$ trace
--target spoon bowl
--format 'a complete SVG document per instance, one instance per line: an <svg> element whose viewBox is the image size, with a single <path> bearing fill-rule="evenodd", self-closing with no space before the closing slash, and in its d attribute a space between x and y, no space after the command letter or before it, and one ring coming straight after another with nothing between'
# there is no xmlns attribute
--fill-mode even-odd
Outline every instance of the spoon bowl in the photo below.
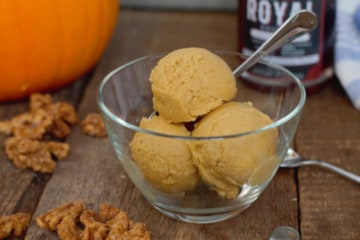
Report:
<svg viewBox="0 0 360 240"><path fill-rule="evenodd" d="M299 240L300 238L299 234L297 230L291 227L287 226L280 226L282 227L277 227L272 233L269 239L270 240Z"/></svg>
<svg viewBox="0 0 360 240"><path fill-rule="evenodd" d="M319 166L326 169L334 172L338 174L359 184L360 184L360 176L356 175L338 167L323 161L312 159L304 159L295 151L291 148L289 148L285 157L282 162L281 161L280 167L286 168L290 168L302 166L314 165Z"/></svg>

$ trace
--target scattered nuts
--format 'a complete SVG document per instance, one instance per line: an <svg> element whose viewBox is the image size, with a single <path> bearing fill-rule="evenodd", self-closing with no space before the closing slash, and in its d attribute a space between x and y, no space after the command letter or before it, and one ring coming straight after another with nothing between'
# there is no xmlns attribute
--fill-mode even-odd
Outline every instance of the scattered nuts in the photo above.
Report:
<svg viewBox="0 0 360 240"><path fill-rule="evenodd" d="M68 240L72 239L76 240L83 239L95 239L104 240L123 239L150 240L151 238L150 234L143 223L134 223L131 221L126 213L112 206L104 204L100 206L98 213L92 210L85 209L85 204L80 201L76 201L76 202L63 205L53 209L39 216L36 220L38 226L47 230L56 231L60 239Z"/></svg>
<svg viewBox="0 0 360 240"><path fill-rule="evenodd" d="M13 235L18 237L21 236L22 232L28 228L31 218L30 214L22 213L18 213L10 215L0 216L0 239L3 239L10 236L12 232L14 234Z"/></svg>
<svg viewBox="0 0 360 240"><path fill-rule="evenodd" d="M100 114L96 113L89 113L84 119L81 123L81 128L83 133L90 136L99 137L104 137L107 135L106 132L105 126Z"/></svg>

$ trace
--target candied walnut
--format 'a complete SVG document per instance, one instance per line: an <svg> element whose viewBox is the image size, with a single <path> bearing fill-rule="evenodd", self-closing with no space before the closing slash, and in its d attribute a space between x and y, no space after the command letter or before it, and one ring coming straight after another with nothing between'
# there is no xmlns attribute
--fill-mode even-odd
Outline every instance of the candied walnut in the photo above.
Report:
<svg viewBox="0 0 360 240"><path fill-rule="evenodd" d="M115 207L105 204L101 204L99 210L99 214L101 221L106 222L113 219L114 218L120 213L124 213L122 211Z"/></svg>
<svg viewBox="0 0 360 240"><path fill-rule="evenodd" d="M46 109L47 113L54 118L51 126L47 129L49 133L53 134L56 137L60 138L64 138L70 134L71 132L71 126L72 126L78 123L79 119L78 115L75 110L75 108L71 105L67 103L63 102L58 102L60 103L56 103L49 105Z"/></svg>
<svg viewBox="0 0 360 240"><path fill-rule="evenodd" d="M56 208L52 209L36 218L36 222L39 227L53 231L58 229L58 225L65 220L66 225L69 225L69 222L74 222L75 224L75 221L80 215L85 208L85 204L83 202L79 201L75 201L75 202L62 205Z"/></svg>
<svg viewBox="0 0 360 240"><path fill-rule="evenodd" d="M62 160L67 157L70 150L70 145L66 143L57 142L53 141L46 141L48 142L43 142L43 143L48 151L56 157L56 159L61 160Z"/></svg>
<svg viewBox="0 0 360 240"><path fill-rule="evenodd" d="M121 229L123 228L118 226L122 224L122 222L121 221L117 222L118 221L112 221L113 223L110 227L110 231L106 239L105 240L119 239L128 240L150 240L151 238L150 232L146 229L146 226L142 223L137 223L133 224L130 220L130 226L126 229ZM121 218L115 218L118 220Z"/></svg>
<svg viewBox="0 0 360 240"><path fill-rule="evenodd" d="M56 229L59 239L70 240L80 240L80 236L81 232L82 232L80 228L79 229L75 220L72 216L68 215L66 216L65 216L57 226Z"/></svg>
<svg viewBox="0 0 360 240"><path fill-rule="evenodd" d="M54 118L61 120L70 125L74 125L78 123L79 122L79 118L77 113L75 109L71 104L64 102L58 102L50 105L46 108L47 112L53 116L54 116Z"/></svg>
<svg viewBox="0 0 360 240"><path fill-rule="evenodd" d="M31 111L42 108L43 109L47 107L48 106L53 103L53 99L51 95L50 94L46 94L34 93L35 94L31 94L30 99L30 107Z"/></svg>
<svg viewBox="0 0 360 240"><path fill-rule="evenodd" d="M52 125L53 119L44 109L38 109L34 111L21 114L15 117L11 121L12 130L14 136L24 138L36 139L41 140L46 133L48 128Z"/></svg>
<svg viewBox="0 0 360 240"><path fill-rule="evenodd" d="M105 239L108 233L108 226L104 223L100 221L99 217L95 211L89 210L87 210L82 213L80 217L80 221L84 226L85 227L82 233L81 234L81 239Z"/></svg>
<svg viewBox="0 0 360 240"><path fill-rule="evenodd" d="M104 205L101 205L99 210L99 214L102 220L107 223L107 224L110 228L109 236L108 239L118 239L115 237L119 236L128 230L132 224L127 214L124 212L114 207L108 205L102 204Z"/></svg>
<svg viewBox="0 0 360 240"><path fill-rule="evenodd" d="M60 120L56 119L52 122L54 123L47 129L49 133L50 133L54 136L58 138L64 138L70 135L71 131L71 127L64 122Z"/></svg>
<svg viewBox="0 0 360 240"><path fill-rule="evenodd" d="M96 113L89 113L84 119L81 123L81 128L83 133L90 136L99 137L104 137L107 135L104 123L100 114Z"/></svg>
<svg viewBox="0 0 360 240"><path fill-rule="evenodd" d="M130 220L128 216L125 212L120 212L112 219L108 221L107 222L110 228L110 231L107 238L105 239L118 239L130 229L133 224Z"/></svg>
<svg viewBox="0 0 360 240"><path fill-rule="evenodd" d="M22 232L28 228L31 218L30 214L22 213L17 213L15 214L4 216L0 216L0 239L3 239L10 236L12 232L14 236L21 236Z"/></svg>
<svg viewBox="0 0 360 240"><path fill-rule="evenodd" d="M30 168L36 171L46 173L50 173L54 171L56 167L56 163L51 156L53 156L60 160L64 159L68 155L70 147L69 144L51 141L46 141L42 142L35 140L25 138L13 137L9 137L5 142L5 149L7 154L9 158L13 162L15 166L21 169Z"/></svg>
<svg viewBox="0 0 360 240"><path fill-rule="evenodd" d="M9 158L13 161L14 165L21 169L30 168L36 171L46 173L50 173L54 171L56 167L56 163L51 157L50 151L46 149L42 143L36 140L26 139L27 138L10 137L5 142L5 149L7 154Z"/></svg>
<svg viewBox="0 0 360 240"><path fill-rule="evenodd" d="M8 135L12 134L12 125L10 120L6 120L4 121L0 121L0 133Z"/></svg>
<svg viewBox="0 0 360 240"><path fill-rule="evenodd" d="M112 240L116 239L129 240L150 240L151 237L144 224L138 223L133 224L126 213L114 207L107 205L101 205L98 213L92 210L86 210L85 206L82 202L78 201L71 204L66 204L51 210L39 216L36 220L38 226L49 230L56 231L60 239L69 240Z"/></svg>
<svg viewBox="0 0 360 240"><path fill-rule="evenodd" d="M127 240L125 239L142 240L150 240L151 238L150 234L147 230L144 224L140 223L133 223L130 219L126 213L114 207L104 204L100 206L99 213L101 219L109 226L110 230L106 240L118 239L122 239Z"/></svg>
<svg viewBox="0 0 360 240"><path fill-rule="evenodd" d="M126 231L131 227L132 223L126 213L121 211L112 219L108 221L107 222L110 227L111 231L111 233L122 233Z"/></svg>
<svg viewBox="0 0 360 240"><path fill-rule="evenodd" d="M18 115L9 120L0 122L0 132L9 135L13 135L13 137L5 141L6 152L9 158L13 161L14 165L21 169L28 168L45 173L50 173L54 171L56 166L55 158L60 160L65 158L69 152L70 146L64 143L48 142L37 142L43 140L45 135L49 134L59 138L64 138L71 133L71 126L77 123L79 119L74 107L68 103L62 102L54 103L50 94L41 94L37 93L30 96L30 111Z"/></svg>
<svg viewBox="0 0 360 240"><path fill-rule="evenodd" d="M17 137L36 139L39 140L43 139L44 135L48 133L59 138L66 138L71 132L71 127L79 122L79 117L74 108L71 104L64 102L60 102L54 103L50 94L32 94L30 97L30 111L18 115L7 121L0 122L0 132L10 135L11 134Z"/></svg>
<svg viewBox="0 0 360 240"><path fill-rule="evenodd" d="M132 225L130 229L118 235L114 234L115 235L111 235L111 232L105 240L121 239L124 240L150 240L151 238L150 234L147 230L145 225L142 223L136 223Z"/></svg>

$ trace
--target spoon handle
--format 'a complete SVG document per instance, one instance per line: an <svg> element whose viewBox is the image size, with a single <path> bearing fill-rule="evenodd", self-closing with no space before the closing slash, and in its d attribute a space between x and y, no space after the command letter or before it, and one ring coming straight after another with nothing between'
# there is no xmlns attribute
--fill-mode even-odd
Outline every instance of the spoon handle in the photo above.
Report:
<svg viewBox="0 0 360 240"><path fill-rule="evenodd" d="M306 31L311 31L316 27L317 23L317 19L316 15L312 12L305 10L301 10L288 19L279 27L277 31L274 32L272 36L259 47L251 57L250 57L232 72L235 75L244 72L251 67L257 62L270 53L279 47L291 37L292 37L299 33Z"/></svg>
<svg viewBox="0 0 360 240"><path fill-rule="evenodd" d="M335 166L326 162L320 161L316 161L315 165L316 164L322 167L337 173L343 176L344 177L349 179L359 184L360 184L360 176L356 175L345 170Z"/></svg>

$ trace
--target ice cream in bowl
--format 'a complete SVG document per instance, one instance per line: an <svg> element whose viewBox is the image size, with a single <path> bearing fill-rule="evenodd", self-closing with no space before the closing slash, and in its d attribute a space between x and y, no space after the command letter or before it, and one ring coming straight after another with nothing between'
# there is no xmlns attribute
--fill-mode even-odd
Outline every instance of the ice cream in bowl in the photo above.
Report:
<svg viewBox="0 0 360 240"><path fill-rule="evenodd" d="M278 84L270 84L254 85L254 79L261 79L262 84L267 82L261 74L251 74L247 72L234 76L232 71L247 58L235 52L219 51L211 51L201 48L183 48L167 53L140 58L119 67L106 76L100 85L98 93L98 101L109 137L116 154L129 177L150 204L162 213L170 217L193 223L209 223L218 222L236 216L252 204L260 195L275 175L281 162L295 134L305 100L305 90L299 79L281 66L264 61L253 66L253 70L257 68L272 71Z"/></svg>

